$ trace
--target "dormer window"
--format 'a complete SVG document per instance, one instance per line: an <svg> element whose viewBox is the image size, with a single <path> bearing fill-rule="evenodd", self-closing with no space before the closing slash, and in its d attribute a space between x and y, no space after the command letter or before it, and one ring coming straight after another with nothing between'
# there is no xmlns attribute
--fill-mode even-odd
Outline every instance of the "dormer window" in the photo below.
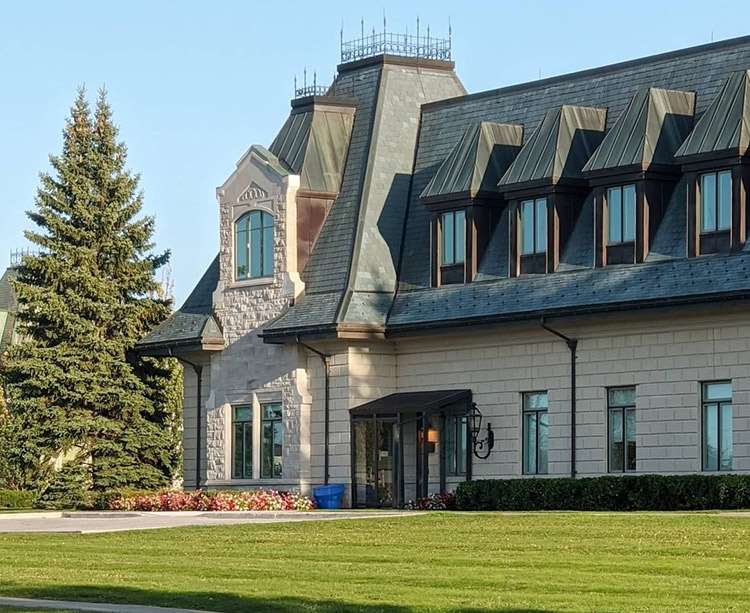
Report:
<svg viewBox="0 0 750 613"><path fill-rule="evenodd" d="M466 219L464 210L443 212L440 216L440 274L441 284L464 283L464 264L466 257Z"/></svg>
<svg viewBox="0 0 750 613"><path fill-rule="evenodd" d="M274 224L273 216L268 212L255 210L245 214L235 222L235 281L273 277L273 258Z"/></svg>
<svg viewBox="0 0 750 613"><path fill-rule="evenodd" d="M623 186L614 187L607 189L608 231L608 245L615 245L627 243L632 243L635 239L636 205L636 186L632 184Z"/></svg>
<svg viewBox="0 0 750 613"><path fill-rule="evenodd" d="M522 246L521 253L522 256L528 255L543 254L547 251L547 198L539 198L521 202L521 242Z"/></svg>
<svg viewBox="0 0 750 613"><path fill-rule="evenodd" d="M701 219L700 224L701 234L728 231L731 226L731 171L725 170L716 172L705 173L700 176L700 203Z"/></svg>

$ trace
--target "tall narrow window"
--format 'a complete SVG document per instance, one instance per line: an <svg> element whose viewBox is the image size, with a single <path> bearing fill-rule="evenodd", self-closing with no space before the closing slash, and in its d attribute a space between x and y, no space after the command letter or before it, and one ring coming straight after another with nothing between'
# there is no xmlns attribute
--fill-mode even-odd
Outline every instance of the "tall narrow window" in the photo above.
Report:
<svg viewBox="0 0 750 613"><path fill-rule="evenodd" d="M729 230L731 225L731 171L726 170L717 172L708 173L700 175L700 228L702 233Z"/></svg>
<svg viewBox="0 0 750 613"><path fill-rule="evenodd" d="M242 405L233 407L233 425L232 448L233 457L232 470L232 477L239 479L253 479L253 430L252 426L253 418L253 411L251 406Z"/></svg>
<svg viewBox="0 0 750 613"><path fill-rule="evenodd" d="M467 418L463 416L450 415L445 417L444 429L446 473L452 476L466 474L467 438Z"/></svg>
<svg viewBox="0 0 750 613"><path fill-rule="evenodd" d="M529 200L521 202L521 254L525 255L545 253L547 249L547 203L546 198L539 198L534 200Z"/></svg>
<svg viewBox="0 0 750 613"><path fill-rule="evenodd" d="M702 443L703 469L707 471L732 470L733 458L732 427L732 396L731 381L704 383L702 389L702 406L703 438Z"/></svg>
<svg viewBox="0 0 750 613"><path fill-rule="evenodd" d="M523 393L523 474L546 474L548 470L548 433L547 392L541 393Z"/></svg>
<svg viewBox="0 0 750 613"><path fill-rule="evenodd" d="M263 211L252 211L235 222L235 280L241 280L268 277L273 276L273 258L274 224L272 215Z"/></svg>
<svg viewBox="0 0 750 613"><path fill-rule="evenodd" d="M636 425L635 402L635 388L628 388L616 388L608 390L609 438L609 472L615 472L636 471Z"/></svg>
<svg viewBox="0 0 750 613"><path fill-rule="evenodd" d="M636 189L635 185L626 185L607 189L608 230L608 244L619 244L635 241L635 215Z"/></svg>
<svg viewBox="0 0 750 613"><path fill-rule="evenodd" d="M465 212L461 210L443 213L441 217L441 266L447 266L464 263L465 259Z"/></svg>
<svg viewBox="0 0 750 613"><path fill-rule="evenodd" d="M262 433L261 446L261 478L282 478L282 407L280 403L261 405L261 429Z"/></svg>

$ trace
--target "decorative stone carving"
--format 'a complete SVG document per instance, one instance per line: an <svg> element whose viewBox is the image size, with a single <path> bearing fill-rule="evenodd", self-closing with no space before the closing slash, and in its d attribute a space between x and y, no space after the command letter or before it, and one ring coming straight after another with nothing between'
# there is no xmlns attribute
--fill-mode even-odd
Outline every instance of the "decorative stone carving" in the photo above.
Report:
<svg viewBox="0 0 750 613"><path fill-rule="evenodd" d="M261 187L256 183L252 182L240 196L238 201L241 203L268 197L268 192Z"/></svg>

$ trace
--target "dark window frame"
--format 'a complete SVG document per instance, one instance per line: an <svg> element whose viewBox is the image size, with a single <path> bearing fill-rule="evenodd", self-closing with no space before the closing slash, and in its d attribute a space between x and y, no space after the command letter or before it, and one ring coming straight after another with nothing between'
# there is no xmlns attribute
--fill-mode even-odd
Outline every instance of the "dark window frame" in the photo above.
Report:
<svg viewBox="0 0 750 613"><path fill-rule="evenodd" d="M548 250L549 244L548 230L549 224L548 199L546 195L540 197L521 199L519 206L519 226L520 230L519 237L519 253L522 258L527 257L546 255ZM531 251L524 251L524 244L525 229L524 218L524 210L527 205L531 205L533 234L532 242L533 246ZM544 248L540 249L538 243L539 234L540 234L538 210L540 204L543 204L544 216L544 230L543 234L544 240Z"/></svg>
<svg viewBox="0 0 750 613"><path fill-rule="evenodd" d="M607 187L605 191L607 214L607 222L606 245L613 246L625 245L630 246L635 243L638 230L637 225L638 191L636 183L627 183L619 185ZM619 192L620 198L619 240L612 240L612 192ZM626 218L625 196L627 188L632 188L632 228L633 234L632 238L625 238Z"/></svg>
<svg viewBox="0 0 750 613"><path fill-rule="evenodd" d="M622 473L635 472L637 469L637 437L634 446L634 457L631 458L628 447L627 424L627 420L628 414L636 415L636 409L635 386L618 386L620 387L607 388L607 460L608 472L613 473ZM622 446L622 457L620 458L622 465L622 469L613 468L611 416L614 413L620 413L620 417L622 425L622 440L618 441ZM610 392L619 390L633 390L633 403L612 403ZM630 459L633 465L630 469Z"/></svg>
<svg viewBox="0 0 750 613"><path fill-rule="evenodd" d="M540 415L544 413L547 417L547 428L549 428L549 400L548 391L538 391L534 392L522 392L522 461L521 463L523 475L543 475L548 474L549 468L549 462L548 460L544 471L540 470L539 459L539 453L540 447L539 443L541 430L539 426L540 422ZM529 436L527 431L526 418L530 414L535 414L536 424L536 430L534 444L534 449L535 459L533 471L528 468L526 462L527 450L529 442ZM543 408L527 408L527 398L536 395L544 395L546 400L546 406ZM547 431L547 448L548 450L549 436Z"/></svg>
<svg viewBox="0 0 750 613"><path fill-rule="evenodd" d="M234 275L235 281L244 281L271 278L274 273L274 250L275 222L273 214L265 210L255 209L242 214L234 223ZM253 246L253 232L257 232L260 245L255 256L259 258L259 274L253 274L254 265ZM245 270L240 270L240 255L244 256ZM258 218L258 229L252 228L252 218ZM243 233L245 237L244 245L239 245ZM266 234L270 229L270 241Z"/></svg>
<svg viewBox="0 0 750 613"><path fill-rule="evenodd" d="M239 404L232 406L232 479L253 479L254 464L253 457L254 437L253 427L254 409L252 404ZM238 444L242 446L242 469L241 474L238 474L236 462L236 457ZM237 409L250 409L250 415L249 419L237 419ZM248 439L247 433L248 429L250 444L249 454L250 462L250 475L247 474L247 458L248 452L245 443ZM236 427L241 425L241 432L238 438L236 434Z"/></svg>
<svg viewBox="0 0 750 613"><path fill-rule="evenodd" d="M281 402L268 402L260 404L260 479L279 479L283 478L283 407ZM276 473L276 465L272 463L275 457L273 448L275 444L274 437L276 424L278 424L280 429L281 437L281 467L277 475ZM272 438L271 443L271 454L272 462L270 475L266 469L265 462L267 450L267 441L265 435L266 425L270 425ZM279 416L270 418L266 417L266 408L274 406L279 408Z"/></svg>
<svg viewBox="0 0 750 613"><path fill-rule="evenodd" d="M731 380L718 380L714 381L706 381L701 383L701 463L702 471L709 472L732 472L734 458L733 449L733 441L730 445L732 452L730 458L730 468L722 468L722 442L723 408L729 407L732 412L732 418L730 422L732 437L734 432L733 423L733 402L732 397ZM717 468L710 468L706 466L706 409L714 405L716 406L716 438L717 442L716 455ZM706 394L707 388L712 385L723 385L730 385L730 396L717 399L707 399Z"/></svg>
<svg viewBox="0 0 750 613"><path fill-rule="evenodd" d="M729 167L712 171L699 173L697 179L698 196L697 200L698 212L697 210L699 234L702 236L727 233L731 231L732 225L732 207L733 193L732 195L733 183L732 171ZM704 178L710 176L714 177L714 227L710 228L704 228ZM729 177L728 197L726 215L728 222L725 227L720 225L722 206L720 195L720 178L723 174Z"/></svg>
<svg viewBox="0 0 750 613"><path fill-rule="evenodd" d="M466 438L467 428L467 417L464 415L446 415L443 424L443 439L446 445L445 462L445 470L447 476L463 476L467 474L466 465L466 461L468 444L468 438ZM449 432L452 432L453 442L453 450L451 451L449 447Z"/></svg>

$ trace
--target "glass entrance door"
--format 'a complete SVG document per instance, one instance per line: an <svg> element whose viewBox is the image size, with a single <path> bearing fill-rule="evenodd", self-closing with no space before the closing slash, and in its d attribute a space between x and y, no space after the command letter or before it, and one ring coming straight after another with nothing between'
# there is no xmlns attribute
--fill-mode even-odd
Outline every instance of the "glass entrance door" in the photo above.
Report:
<svg viewBox="0 0 750 613"><path fill-rule="evenodd" d="M396 423L394 419L380 419L354 420L354 481L357 506L372 507L394 507L396 497L395 484L395 429Z"/></svg>

